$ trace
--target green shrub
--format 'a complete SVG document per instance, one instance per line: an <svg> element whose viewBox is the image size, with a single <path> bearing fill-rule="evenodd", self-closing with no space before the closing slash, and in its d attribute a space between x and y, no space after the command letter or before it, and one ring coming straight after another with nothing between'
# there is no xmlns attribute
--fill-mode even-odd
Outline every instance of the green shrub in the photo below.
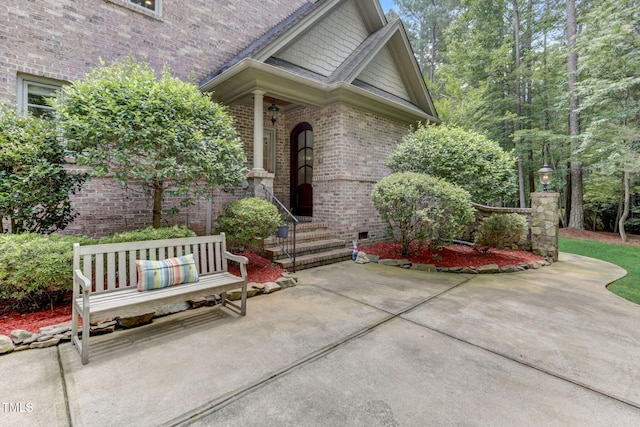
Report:
<svg viewBox="0 0 640 427"><path fill-rule="evenodd" d="M386 165L394 172L415 172L428 174L445 180L461 187L469 192L473 201L478 203L487 204L496 199L513 197L516 192L516 177L515 168L516 158L512 152L505 152L498 143L481 134L454 127L443 126L420 126L416 131L405 136Z"/></svg>
<svg viewBox="0 0 640 427"><path fill-rule="evenodd" d="M72 275L73 243L78 241L84 244L91 244L96 242L84 236L62 236L57 234L47 235L32 233L26 233L18 235L6 234L0 235L0 298L13 300L25 308L42 307L52 303L72 289Z"/></svg>
<svg viewBox="0 0 640 427"><path fill-rule="evenodd" d="M0 234L0 300L10 300L25 309L42 308L58 301L72 289L73 244L77 242L83 245L102 243L113 243L143 240L154 240L195 236L193 232L183 227L173 227L160 229L147 229L117 234L113 236L96 240L82 235L64 236L58 234L44 235L34 233L12 234Z"/></svg>
<svg viewBox="0 0 640 427"><path fill-rule="evenodd" d="M441 179L419 173L408 172L404 173L395 173L383 179L374 186L372 196L374 205L380 214L383 220L387 222L390 232L399 238L403 256L408 254L410 244L416 240L421 243L426 240L430 241L432 246L437 247L441 245L440 239L450 240L458 236L473 219L473 209L470 204L470 197L468 192Z"/></svg>
<svg viewBox="0 0 640 427"><path fill-rule="evenodd" d="M128 242L151 240L158 240L188 237L193 237L197 234L185 227L173 226L174 227L156 228L150 227L143 229L126 232L117 233L112 236L106 237L99 239L100 244Z"/></svg>
<svg viewBox="0 0 640 427"><path fill-rule="evenodd" d="M11 233L33 232L47 234L63 229L72 222L77 215L72 209L70 196L78 191L86 179L86 174L68 173L64 167L64 151L57 138L55 124L50 120L36 117L30 114L23 116L0 105L0 218L8 217L11 223Z"/></svg>
<svg viewBox="0 0 640 427"><path fill-rule="evenodd" d="M481 222L476 231L474 240L477 244L501 248L511 249L513 245L517 243L522 235L527 229L527 222L524 216L514 213L508 214L493 214Z"/></svg>
<svg viewBox="0 0 640 427"><path fill-rule="evenodd" d="M224 206L217 220L218 226L218 232L226 232L227 240L231 245L241 246L246 245L255 245L258 240L267 237L275 232L278 226L283 224L282 219L277 209L274 205L263 199L255 198L244 198L244 199L232 201Z"/></svg>

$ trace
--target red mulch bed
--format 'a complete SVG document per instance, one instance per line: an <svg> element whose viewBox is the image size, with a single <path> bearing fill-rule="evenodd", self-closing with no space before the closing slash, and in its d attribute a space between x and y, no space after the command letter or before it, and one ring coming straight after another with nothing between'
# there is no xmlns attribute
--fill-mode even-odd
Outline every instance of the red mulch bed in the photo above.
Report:
<svg viewBox="0 0 640 427"><path fill-rule="evenodd" d="M411 255L402 257L399 244L383 242L361 248L365 253L379 256L385 258L406 259L413 263L431 264L440 267L471 267L478 268L485 265L496 264L500 267L538 261L544 259L528 252L490 248L488 251L484 250L480 251L468 246L456 244L444 247L440 250L429 249L426 245L421 248L416 244L411 244Z"/></svg>
<svg viewBox="0 0 640 427"><path fill-rule="evenodd" d="M11 331L15 329L21 329L36 333L40 327L53 325L65 322L71 320L71 305L70 294L67 303L63 305L55 306L47 310L27 313L22 313L8 306L0 307L0 335L10 335ZM283 269L277 265L251 252L245 252L240 255L246 256L249 260L247 271L249 282L263 282L274 281L281 277ZM239 269L235 263L229 263L229 271L235 274L239 275Z"/></svg>

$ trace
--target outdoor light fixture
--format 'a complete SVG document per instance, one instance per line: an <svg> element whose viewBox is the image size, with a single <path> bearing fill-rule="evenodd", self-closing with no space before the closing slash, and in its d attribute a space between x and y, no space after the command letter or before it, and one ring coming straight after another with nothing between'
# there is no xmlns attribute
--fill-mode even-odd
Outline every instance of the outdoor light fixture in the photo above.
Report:
<svg viewBox="0 0 640 427"><path fill-rule="evenodd" d="M543 185L543 192L547 192L547 187L550 183L553 175L554 174L554 170L548 166L547 162L545 162L543 167L540 169L538 171L540 183Z"/></svg>
<svg viewBox="0 0 640 427"><path fill-rule="evenodd" d="M276 122L277 121L276 114L279 110L279 108L274 104L276 103L272 103L270 107L268 107L268 112L269 110L272 114L271 121L273 126Z"/></svg>

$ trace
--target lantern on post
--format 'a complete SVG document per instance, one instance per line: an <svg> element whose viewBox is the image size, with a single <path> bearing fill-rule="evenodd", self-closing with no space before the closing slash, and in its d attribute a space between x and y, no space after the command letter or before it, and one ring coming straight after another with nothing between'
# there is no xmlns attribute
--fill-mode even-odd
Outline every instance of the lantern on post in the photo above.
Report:
<svg viewBox="0 0 640 427"><path fill-rule="evenodd" d="M540 169L538 171L539 178L540 182L543 186L543 192L547 192L547 187L551 182L552 177L554 173L554 170L548 166L547 162L545 162L543 167Z"/></svg>

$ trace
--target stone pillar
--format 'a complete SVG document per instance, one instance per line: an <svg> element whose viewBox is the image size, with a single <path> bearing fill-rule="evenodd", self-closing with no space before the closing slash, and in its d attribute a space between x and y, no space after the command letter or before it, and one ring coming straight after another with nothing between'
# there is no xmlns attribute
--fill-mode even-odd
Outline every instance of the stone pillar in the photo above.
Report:
<svg viewBox="0 0 640 427"><path fill-rule="evenodd" d="M266 171L263 164L264 148L264 110L263 99L266 92L261 90L256 90L252 92L254 96L254 119L253 168L249 173L247 177L247 185L245 191L246 196L251 197L267 198L267 194L262 185L267 186L273 193L274 174Z"/></svg>
<svg viewBox="0 0 640 427"><path fill-rule="evenodd" d="M531 228L532 252L536 255L543 256L548 262L556 262L558 259L558 237L559 217L558 213L559 193L531 193Z"/></svg>
<svg viewBox="0 0 640 427"><path fill-rule="evenodd" d="M256 197L266 199L268 199L267 194L262 185L266 186L273 193L274 174L266 171L259 171L253 170L248 173L247 180L246 196L251 197Z"/></svg>

